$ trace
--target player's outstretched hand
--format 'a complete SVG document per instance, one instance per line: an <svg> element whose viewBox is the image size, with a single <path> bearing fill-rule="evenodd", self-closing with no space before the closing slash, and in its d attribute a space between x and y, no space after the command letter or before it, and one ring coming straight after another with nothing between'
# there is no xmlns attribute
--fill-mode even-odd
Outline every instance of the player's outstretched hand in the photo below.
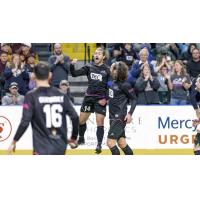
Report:
<svg viewBox="0 0 200 200"><path fill-rule="evenodd" d="M16 142L14 140L9 147L8 150L8 154L10 155L14 154L12 153L15 152L16 146Z"/></svg>
<svg viewBox="0 0 200 200"><path fill-rule="evenodd" d="M132 118L131 114L128 113L124 119L124 120L127 124L131 123L132 119Z"/></svg>
<svg viewBox="0 0 200 200"><path fill-rule="evenodd" d="M72 65L75 65L77 63L78 59L74 58L71 62Z"/></svg>

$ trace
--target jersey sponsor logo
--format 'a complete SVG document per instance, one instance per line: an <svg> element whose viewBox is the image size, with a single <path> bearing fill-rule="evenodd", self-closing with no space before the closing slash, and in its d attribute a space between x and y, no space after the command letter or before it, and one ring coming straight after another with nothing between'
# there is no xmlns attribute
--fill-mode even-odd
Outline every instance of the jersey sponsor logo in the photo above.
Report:
<svg viewBox="0 0 200 200"><path fill-rule="evenodd" d="M102 75L101 74L91 73L90 75L92 80L97 80L102 81Z"/></svg>
<svg viewBox="0 0 200 200"><path fill-rule="evenodd" d="M39 97L39 102L42 103L63 103L64 101L64 96L54 96L50 97L44 96L43 97Z"/></svg>
<svg viewBox="0 0 200 200"><path fill-rule="evenodd" d="M7 140L11 134L12 130L12 126L10 122L10 120L3 116L0 116L0 142Z"/></svg>
<svg viewBox="0 0 200 200"><path fill-rule="evenodd" d="M110 98L114 98L114 94L113 90L109 88L109 96Z"/></svg>
<svg viewBox="0 0 200 200"><path fill-rule="evenodd" d="M29 109L29 105L26 103L23 104L23 109L29 110L27 109Z"/></svg>

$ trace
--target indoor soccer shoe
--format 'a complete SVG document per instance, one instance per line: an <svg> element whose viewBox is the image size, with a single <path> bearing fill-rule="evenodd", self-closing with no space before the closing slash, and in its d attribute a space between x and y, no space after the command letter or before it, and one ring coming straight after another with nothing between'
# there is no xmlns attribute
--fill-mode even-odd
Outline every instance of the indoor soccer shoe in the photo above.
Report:
<svg viewBox="0 0 200 200"><path fill-rule="evenodd" d="M73 149L74 149L78 147L78 144L76 140L71 139L67 141L69 142L68 143L72 150Z"/></svg>
<svg viewBox="0 0 200 200"><path fill-rule="evenodd" d="M98 144L95 150L95 153L98 154L100 154L102 151L102 147L99 145Z"/></svg>
<svg viewBox="0 0 200 200"><path fill-rule="evenodd" d="M85 144L85 140L84 137L79 137L78 141L78 145L82 145Z"/></svg>

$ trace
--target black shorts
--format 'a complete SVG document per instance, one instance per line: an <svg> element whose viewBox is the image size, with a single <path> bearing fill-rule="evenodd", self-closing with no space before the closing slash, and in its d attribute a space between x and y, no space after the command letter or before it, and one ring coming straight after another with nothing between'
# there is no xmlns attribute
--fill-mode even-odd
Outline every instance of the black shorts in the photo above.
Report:
<svg viewBox="0 0 200 200"><path fill-rule="evenodd" d="M108 138L111 139L118 140L123 137L124 138L126 138L125 133L125 126L126 126L125 122L124 122L120 120L114 120L110 122L110 129L108 133Z"/></svg>
<svg viewBox="0 0 200 200"><path fill-rule="evenodd" d="M107 105L103 106L98 103L99 99L97 99L93 97L84 97L84 98L81 108L81 112L91 113L95 113L93 112L106 116L106 106Z"/></svg>

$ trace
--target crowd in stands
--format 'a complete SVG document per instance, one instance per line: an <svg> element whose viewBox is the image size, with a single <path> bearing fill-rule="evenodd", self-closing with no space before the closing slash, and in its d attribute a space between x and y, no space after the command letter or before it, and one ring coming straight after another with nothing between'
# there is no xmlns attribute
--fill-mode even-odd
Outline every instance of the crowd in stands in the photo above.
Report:
<svg viewBox="0 0 200 200"><path fill-rule="evenodd" d="M138 105L159 104L184 105L190 104L194 101L195 87L195 81L198 77L200 73L200 43L128 43L124 44L120 43L108 43L106 44L97 44L102 45L107 49L108 54L107 65L110 66L115 62L122 61L126 63L129 69L128 80L135 90L138 97ZM24 95L29 91L36 87L33 76L33 71L34 67L39 61L37 54L38 53L33 51L31 43L1 43L0 58L0 104L5 105L20 105L23 103ZM61 44L54 44L54 50L48 60L52 73L51 85L60 88L61 91L68 94L73 103L74 99L70 93L68 78L70 62L70 57L62 52Z"/></svg>

